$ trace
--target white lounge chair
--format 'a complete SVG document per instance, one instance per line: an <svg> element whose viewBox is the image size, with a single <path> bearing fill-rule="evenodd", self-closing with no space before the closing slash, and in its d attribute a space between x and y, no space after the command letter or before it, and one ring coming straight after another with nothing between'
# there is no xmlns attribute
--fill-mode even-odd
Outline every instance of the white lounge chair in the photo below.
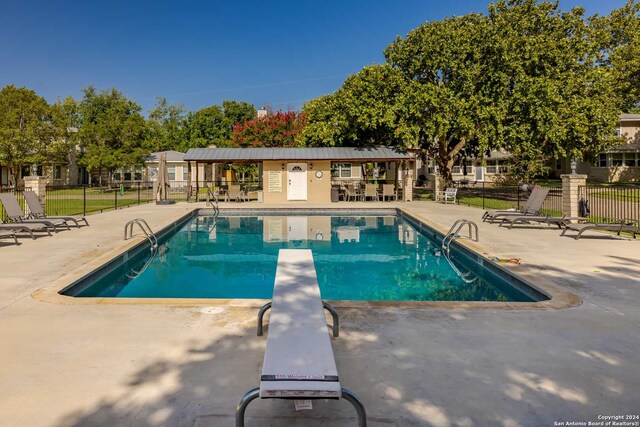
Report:
<svg viewBox="0 0 640 427"><path fill-rule="evenodd" d="M249 403L257 398L295 399L306 400L344 398L354 406L358 415L358 426L366 427L366 413L364 407L357 397L347 389L341 388L330 339L326 327L326 322L323 307L331 307L322 303L311 250L281 249L279 253L272 303L264 306L259 312L258 335L262 334L262 315L271 307L270 323L260 385L246 393L239 402L236 412L236 427L243 427L246 409ZM330 309L334 318L334 335L338 336L335 310Z"/></svg>

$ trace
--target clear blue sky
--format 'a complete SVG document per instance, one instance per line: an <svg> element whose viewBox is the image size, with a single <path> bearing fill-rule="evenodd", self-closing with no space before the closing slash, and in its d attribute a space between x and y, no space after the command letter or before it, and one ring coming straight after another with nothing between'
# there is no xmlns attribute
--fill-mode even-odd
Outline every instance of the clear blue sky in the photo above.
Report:
<svg viewBox="0 0 640 427"><path fill-rule="evenodd" d="M115 86L144 107L145 112L154 105L156 96L164 96L172 103L183 103L187 109L194 110L228 99L245 100L258 106L269 102L276 109L299 108L304 101L336 90L347 76L360 70L364 65L383 62L382 50L398 35L403 35L424 22L475 11L485 12L489 1L479 0L430 1L406 0L243 1L221 0L172 2L154 1L107 1L3 0L0 15L0 87L10 84L31 88L51 102L68 95L81 98L81 89L91 84L100 90ZM624 4L624 0L563 0L560 5L564 10L579 4L586 8L588 14L605 13Z"/></svg>

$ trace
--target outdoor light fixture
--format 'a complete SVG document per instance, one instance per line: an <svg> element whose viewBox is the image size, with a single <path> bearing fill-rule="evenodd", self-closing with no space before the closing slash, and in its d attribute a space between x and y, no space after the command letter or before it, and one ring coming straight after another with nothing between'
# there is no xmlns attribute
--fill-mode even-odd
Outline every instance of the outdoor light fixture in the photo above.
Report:
<svg viewBox="0 0 640 427"><path fill-rule="evenodd" d="M283 171L285 168L285 163L281 163L283 164L281 166Z"/></svg>

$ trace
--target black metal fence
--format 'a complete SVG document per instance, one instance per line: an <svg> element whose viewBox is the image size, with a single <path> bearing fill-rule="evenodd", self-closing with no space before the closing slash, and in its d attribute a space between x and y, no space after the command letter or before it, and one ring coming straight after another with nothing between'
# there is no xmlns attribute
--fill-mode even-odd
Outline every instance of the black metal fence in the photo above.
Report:
<svg viewBox="0 0 640 427"><path fill-rule="evenodd" d="M458 204L477 207L483 209L510 209L519 210L524 207L531 192L531 187L519 185L494 185L482 182L477 184L459 187L456 200ZM562 216L562 186L545 186L549 191L541 209L541 213L554 216ZM423 193L429 194L426 190Z"/></svg>
<svg viewBox="0 0 640 427"><path fill-rule="evenodd" d="M26 205L24 199L24 190L28 191L32 189L28 187L26 188L22 188L14 189L0 189L0 193L7 193L14 194L18 201L22 209L22 211L26 216L27 212ZM3 206L0 209L0 218L3 222L7 220L7 214ZM1 207L1 202L0 205Z"/></svg>
<svg viewBox="0 0 640 427"><path fill-rule="evenodd" d="M590 213L588 217L588 222L618 222L626 220L640 221L640 186L591 186L587 185L579 188L579 196L586 201L589 207Z"/></svg>

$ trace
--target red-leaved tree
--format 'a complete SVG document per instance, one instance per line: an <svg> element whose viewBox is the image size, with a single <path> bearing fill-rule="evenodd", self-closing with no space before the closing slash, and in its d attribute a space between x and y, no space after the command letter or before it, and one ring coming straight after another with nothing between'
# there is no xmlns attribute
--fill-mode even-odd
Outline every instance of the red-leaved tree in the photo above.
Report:
<svg viewBox="0 0 640 427"><path fill-rule="evenodd" d="M239 147L294 147L298 146L297 137L300 133L307 123L306 113L299 113L293 111L285 113L281 112L234 125L233 129L232 140L233 145Z"/></svg>

